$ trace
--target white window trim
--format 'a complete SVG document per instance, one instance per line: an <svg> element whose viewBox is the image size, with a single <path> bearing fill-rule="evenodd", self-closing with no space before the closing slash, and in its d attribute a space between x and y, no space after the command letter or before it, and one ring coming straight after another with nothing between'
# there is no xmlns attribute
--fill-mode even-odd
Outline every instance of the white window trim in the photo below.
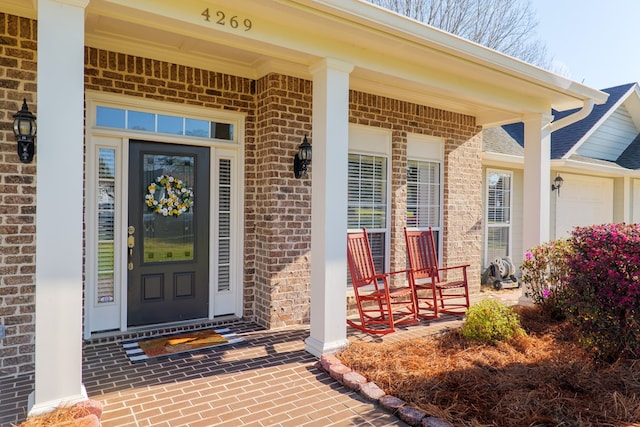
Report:
<svg viewBox="0 0 640 427"><path fill-rule="evenodd" d="M513 230L513 201L514 175L513 171L509 170L486 168L485 175L484 219L485 224L484 231L484 268L488 267L490 262L488 252L488 232L490 227L503 227L508 226L508 251L507 256L511 257ZM494 173L506 174L510 176L510 206L509 204L510 219L509 223L501 223L498 225L490 225L488 220L489 202L489 174Z"/></svg>
<svg viewBox="0 0 640 427"><path fill-rule="evenodd" d="M438 232L438 240L437 244L438 248L443 248L443 236L442 227L444 219L444 189L445 185L444 180L444 139L426 135L412 134L407 135L407 160L430 162L436 162L440 164L440 210L439 227L434 227L433 230ZM439 257L443 256L441 249L439 251Z"/></svg>
<svg viewBox="0 0 640 427"><path fill-rule="evenodd" d="M349 141L348 154L371 155L387 158L387 172L386 205L387 207L385 217L386 229L384 230L385 236L385 270L389 271L391 263L390 257L391 229L391 198L392 176L392 157L391 153L392 143L392 135L390 130L360 125L349 125ZM359 232L362 229L348 229L347 233ZM368 229L371 233L380 232L382 229Z"/></svg>
<svg viewBox="0 0 640 427"><path fill-rule="evenodd" d="M85 222L86 230L85 251L86 255L85 294L85 317L84 338L90 338L92 328L92 320L91 315L94 310L106 309L114 310L121 316L121 309L115 306L121 303L123 287L118 285L122 280L122 258L118 259L117 254L124 254L123 245L125 240L119 237L122 233L122 209L114 211L114 301L103 305L97 305L96 285L98 278L98 238L97 234L98 212L96 208L98 190L98 158L100 149L111 149L115 151L115 184L116 193L114 202L116 206L122 206L122 153L122 142L120 138L95 138L99 139L87 151L87 156L85 202Z"/></svg>
<svg viewBox="0 0 640 427"><path fill-rule="evenodd" d="M104 141L109 140L106 146L116 148L116 158L120 160L117 165L116 190L120 194L117 200L120 204L115 214L115 237L114 248L119 248L120 258L115 260L117 294L116 303L120 305L120 332L127 331L127 264L126 251L122 250L127 239L128 163L129 139L135 139L163 143L186 144L197 146L205 146L210 148L212 178L217 169L217 160L221 158L233 158L232 197L232 210L237 214L231 217L232 240L237 243L230 254L234 257L232 263L237 295L234 314L240 318L243 313L243 270L242 256L244 245L241 218L244 211L244 165L245 113L215 110L174 103L143 99L86 90L86 135L87 165L85 173L86 193L85 217L86 231L85 243L86 263L84 330L84 339L90 339L93 330L91 323L91 312L95 295L95 277L97 277L97 215L95 195L97 191L97 161L98 149L105 146ZM108 128L96 126L96 106L127 108L163 114L179 114L211 121L222 121L235 124L234 141L172 135L123 129ZM217 280L212 275L216 273L215 268L210 268L210 298L212 298ZM214 212L218 187L211 185L211 212ZM213 218L210 227L210 245L217 244L217 234L214 234ZM209 303L209 318L213 318L213 304Z"/></svg>

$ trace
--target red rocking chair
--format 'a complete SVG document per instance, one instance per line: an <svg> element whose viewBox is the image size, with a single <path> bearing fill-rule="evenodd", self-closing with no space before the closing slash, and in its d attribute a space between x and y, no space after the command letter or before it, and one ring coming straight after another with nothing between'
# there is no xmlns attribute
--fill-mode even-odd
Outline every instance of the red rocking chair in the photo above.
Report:
<svg viewBox="0 0 640 427"><path fill-rule="evenodd" d="M417 313L417 307L414 299L415 293L413 289L409 270L378 274L375 270L371 249L366 230L364 227L361 233L348 234L347 245L348 264L351 276L355 298L359 315L359 323L347 318L347 323L354 328L372 334L387 334L395 331L395 325L406 324L418 322ZM404 273L407 277L407 284L400 287L390 287L390 277Z"/></svg>
<svg viewBox="0 0 640 427"><path fill-rule="evenodd" d="M429 227L428 231L408 231L405 226L404 230L409 268L412 272L416 295L415 297L420 317L431 318L438 317L440 312L464 316L465 310L470 306L467 276L467 265L458 265L439 268L438 264L436 248L432 229ZM456 280L442 281L442 272L449 274L457 271ZM429 314L421 314L425 310Z"/></svg>

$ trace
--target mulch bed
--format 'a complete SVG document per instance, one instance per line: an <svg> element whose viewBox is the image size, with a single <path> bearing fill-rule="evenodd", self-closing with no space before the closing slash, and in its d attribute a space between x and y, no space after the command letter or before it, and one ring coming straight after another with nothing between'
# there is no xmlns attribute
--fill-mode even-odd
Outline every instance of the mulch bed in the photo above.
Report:
<svg viewBox="0 0 640 427"><path fill-rule="evenodd" d="M508 343L493 346L468 343L456 330L437 337L409 340L394 344L351 342L338 356L343 363L375 383L385 391L432 415L446 420L457 426L539 427L544 426L616 427L640 426L640 360L620 361L611 365L598 364L578 345L576 332L568 322L559 322L546 318L534 307L514 307L521 317L521 322L528 335Z"/></svg>

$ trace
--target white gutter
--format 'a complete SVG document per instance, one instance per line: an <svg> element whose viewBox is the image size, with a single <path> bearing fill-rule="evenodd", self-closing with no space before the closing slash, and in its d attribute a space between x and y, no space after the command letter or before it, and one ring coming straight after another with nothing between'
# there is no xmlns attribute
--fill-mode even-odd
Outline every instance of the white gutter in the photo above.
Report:
<svg viewBox="0 0 640 427"><path fill-rule="evenodd" d="M559 159L557 160L552 160L550 166L551 169L569 173L584 173L611 178L612 177L625 177L640 178L640 172L623 168L618 166L611 166L580 161L581 160L567 159Z"/></svg>
<svg viewBox="0 0 640 427"><path fill-rule="evenodd" d="M583 105L581 109L574 113L561 119L554 121L549 124L550 132L556 131L581 120L588 116L592 112L594 105L594 99L590 98L583 101Z"/></svg>

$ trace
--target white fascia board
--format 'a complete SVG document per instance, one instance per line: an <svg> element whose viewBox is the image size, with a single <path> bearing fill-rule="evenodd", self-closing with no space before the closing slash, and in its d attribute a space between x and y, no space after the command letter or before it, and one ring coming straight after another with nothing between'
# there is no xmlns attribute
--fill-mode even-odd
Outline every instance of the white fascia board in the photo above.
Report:
<svg viewBox="0 0 640 427"><path fill-rule="evenodd" d="M551 160L551 169L561 172L572 172L586 175L590 175L608 177L631 177L640 178L640 170L632 170L619 167L596 164L568 159Z"/></svg>
<svg viewBox="0 0 640 427"><path fill-rule="evenodd" d="M580 100L593 99L595 104L601 104L607 101L608 94L568 79L564 77L460 37L363 1L339 0L292 0L297 3L302 4L322 5L349 15L354 20L358 19L366 21L366 25L370 26L374 24L390 33L396 33L407 39L412 39L419 43L473 62L476 62L502 73L513 75L531 83L554 91L561 95ZM554 109L565 110L573 107L561 107L565 104L561 102L557 105L551 105Z"/></svg>
<svg viewBox="0 0 640 427"><path fill-rule="evenodd" d="M248 46L247 39L253 40L252 50L267 55L271 53L301 55L296 59L304 61L312 57L333 57L344 60L354 57L354 64L384 73L397 74L420 85L435 83L438 91L468 92L475 103L491 94L485 87L503 89L496 94L493 101L506 97L505 103L494 104L494 108L525 113L529 111L542 112L551 108L563 110L580 106L585 99L593 99L596 104L606 101L606 94L482 46L363 1L351 0L275 0L257 3L252 13L259 13L264 26L255 25L255 29L249 32L233 33L223 28L213 27L198 18L205 3L189 1L177 6L174 0L93 0L89 7L107 16L125 16L127 21L173 31L177 26L183 35L224 42L228 46ZM424 60L428 64L437 64L442 61L464 66L467 71L461 74L445 76L434 67L424 66ZM234 0L219 0L218 7L228 8L229 14L242 13ZM519 109L516 100L507 98L513 91L522 95ZM415 64L420 73L402 67L397 63ZM380 60L393 55L393 61ZM328 25L335 31L326 33ZM455 68L447 67L450 75ZM388 66L380 68L385 61ZM437 74L430 77L429 72Z"/></svg>
<svg viewBox="0 0 640 427"><path fill-rule="evenodd" d="M484 151L481 157L483 166L500 167L505 167L515 169L524 169L524 156L511 155Z"/></svg>
<svg viewBox="0 0 640 427"><path fill-rule="evenodd" d="M621 96L617 103L610 107L605 114L601 117L599 121L594 124L585 134L561 159L570 159L568 158L577 152L577 151L597 130L621 105L623 105L632 93L637 93L636 88L637 85L633 85L623 96Z"/></svg>
<svg viewBox="0 0 640 427"><path fill-rule="evenodd" d="M0 10L5 13L26 18L37 19L37 0L0 0Z"/></svg>

